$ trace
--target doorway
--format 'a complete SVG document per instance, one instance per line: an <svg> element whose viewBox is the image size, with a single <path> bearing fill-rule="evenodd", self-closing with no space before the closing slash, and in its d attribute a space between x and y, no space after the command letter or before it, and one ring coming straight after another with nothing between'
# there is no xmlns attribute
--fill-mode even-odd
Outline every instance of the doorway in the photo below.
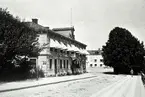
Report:
<svg viewBox="0 0 145 97"><path fill-rule="evenodd" d="M54 60L55 70L55 74L57 74L57 59Z"/></svg>

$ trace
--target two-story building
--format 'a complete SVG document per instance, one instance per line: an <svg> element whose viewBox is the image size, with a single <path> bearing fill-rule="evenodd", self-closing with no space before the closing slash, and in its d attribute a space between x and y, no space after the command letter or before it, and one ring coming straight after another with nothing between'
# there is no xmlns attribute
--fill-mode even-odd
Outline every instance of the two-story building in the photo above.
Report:
<svg viewBox="0 0 145 97"><path fill-rule="evenodd" d="M104 67L103 58L101 54L103 52L99 49L100 50L87 50L89 54L87 56L87 61L86 59L87 65L87 67Z"/></svg>
<svg viewBox="0 0 145 97"><path fill-rule="evenodd" d="M41 25L38 24L38 20L36 19L32 19L32 22L26 22L26 24L30 27L34 29L38 32L38 41L40 45L39 46L44 48L40 53L38 57L39 58L36 58L36 62L37 68L41 69L44 72L45 76L64 75L74 73L82 73L86 72L86 56L87 52L86 49L86 45L76 40L75 39L74 31L75 31L74 27L70 27L60 28L49 29L49 27L45 27ZM33 61L35 58L32 58Z"/></svg>

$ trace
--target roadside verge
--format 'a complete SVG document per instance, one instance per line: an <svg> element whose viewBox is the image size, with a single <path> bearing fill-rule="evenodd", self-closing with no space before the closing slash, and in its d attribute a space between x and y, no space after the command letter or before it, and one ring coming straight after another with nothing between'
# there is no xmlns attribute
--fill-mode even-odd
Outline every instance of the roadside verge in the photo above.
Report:
<svg viewBox="0 0 145 97"><path fill-rule="evenodd" d="M13 91L18 90L24 89L37 87L42 86L61 83L72 81L87 79L95 77L97 77L97 76L89 74L83 74L81 75L66 76L62 77L55 77L45 78L37 80L31 80L33 81L29 80L30 81L17 82L5 83L7 84L0 85L0 93L5 92Z"/></svg>

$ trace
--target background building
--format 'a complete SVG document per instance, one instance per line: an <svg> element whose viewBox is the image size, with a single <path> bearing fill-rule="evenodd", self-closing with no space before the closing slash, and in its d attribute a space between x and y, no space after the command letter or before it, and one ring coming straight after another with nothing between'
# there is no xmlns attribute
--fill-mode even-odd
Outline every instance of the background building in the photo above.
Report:
<svg viewBox="0 0 145 97"><path fill-rule="evenodd" d="M70 74L75 73L82 73L86 72L86 56L87 52L86 49L86 45L80 42L75 40L75 38L74 31L75 31L74 27L70 27L60 28L49 29L49 27L44 27L38 24L38 20L36 19L32 19L32 22L26 22L26 24L30 27L34 29L38 32L38 40L40 48L44 48L43 49L40 53L40 54L37 59L36 57L37 62L37 66L36 67L40 69L44 72L45 76L62 75Z"/></svg>
<svg viewBox="0 0 145 97"><path fill-rule="evenodd" d="M103 58L101 54L103 52L99 49L97 50L87 50L89 54L87 55L87 59L86 64L87 62L87 67L104 67Z"/></svg>

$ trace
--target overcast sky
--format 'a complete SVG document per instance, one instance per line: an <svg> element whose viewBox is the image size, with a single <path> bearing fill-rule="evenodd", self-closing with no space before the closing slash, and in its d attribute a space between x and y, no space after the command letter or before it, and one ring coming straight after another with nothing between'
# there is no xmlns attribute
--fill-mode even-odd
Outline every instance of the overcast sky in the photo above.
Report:
<svg viewBox="0 0 145 97"><path fill-rule="evenodd" d="M97 49L102 47L108 39L109 32L116 26L123 27L127 29L141 41L145 41L145 0L0 0L0 7L4 8L8 8L11 14L15 16L19 16L21 19L25 19L27 21L31 21L32 18L37 18L39 19L38 23L45 26L49 26L50 28L61 27L66 27L71 26L71 7L72 9L72 24L75 28L75 32L76 40L77 40L84 43L88 45L86 49Z"/></svg>

